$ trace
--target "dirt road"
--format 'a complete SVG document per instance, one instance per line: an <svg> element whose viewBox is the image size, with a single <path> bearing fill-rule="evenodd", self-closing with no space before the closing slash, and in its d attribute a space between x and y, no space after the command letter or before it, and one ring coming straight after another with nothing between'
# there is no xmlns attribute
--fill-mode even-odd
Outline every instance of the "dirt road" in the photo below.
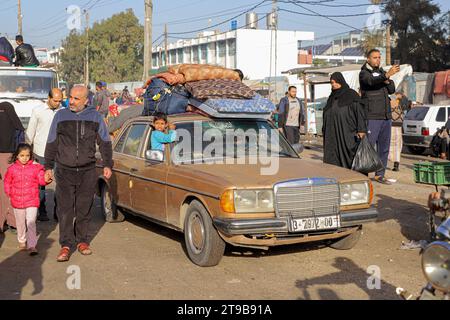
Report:
<svg viewBox="0 0 450 320"><path fill-rule="evenodd" d="M337 251L319 244L300 245L278 248L265 252L227 247L226 254L219 266L207 269L194 266L185 254L182 234L158 226L135 217L128 217L126 222L119 224L104 224L98 203L95 207L92 229L94 255L85 258L76 252L68 264L60 264L55 261L58 250L58 231L56 222L39 222L38 229L41 233L39 243L40 255L33 258L22 252L18 252L15 236L9 232L0 235L0 299L224 299L228 300L239 299L397 299L395 289L398 285L417 295L424 283L418 250L399 250L403 241L427 239L428 235L426 201L433 188L414 184L412 177L412 165L418 158L406 155L399 174L388 172L389 176L400 180L393 186L376 186L376 200L380 213L379 220L366 226L361 241L352 251ZM372 290L367 289L368 269L381 271L381 288ZM303 157L321 161L321 150L306 150ZM76 289L78 283L71 276L80 272L80 289Z"/></svg>

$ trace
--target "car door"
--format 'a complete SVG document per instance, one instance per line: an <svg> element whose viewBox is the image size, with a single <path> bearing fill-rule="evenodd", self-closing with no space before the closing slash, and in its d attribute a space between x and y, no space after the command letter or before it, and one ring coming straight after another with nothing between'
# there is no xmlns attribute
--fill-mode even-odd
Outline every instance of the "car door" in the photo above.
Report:
<svg viewBox="0 0 450 320"><path fill-rule="evenodd" d="M441 107L439 108L438 109L436 115L435 121L432 126L431 124L430 127L430 135L434 135L437 131L438 130L445 126L447 119L446 109L445 107Z"/></svg>
<svg viewBox="0 0 450 320"><path fill-rule="evenodd" d="M130 209L133 209L131 198L132 181L131 176L132 171L137 165L139 161L138 157L142 141L145 137L145 135L148 130L148 125L144 123L134 123L126 129L116 145L114 151L114 173L113 180L116 187L115 193L116 195L116 203L120 206Z"/></svg>
<svg viewBox="0 0 450 320"><path fill-rule="evenodd" d="M166 184L168 168L167 159L162 162L145 160L145 154L147 150L151 150L151 127L146 134L146 137L143 141L143 145L139 156L139 160L132 169L131 178L132 183L131 196L133 208L139 213L162 222L167 222L166 207L166 196L167 188ZM165 154L165 158L167 158L168 151Z"/></svg>

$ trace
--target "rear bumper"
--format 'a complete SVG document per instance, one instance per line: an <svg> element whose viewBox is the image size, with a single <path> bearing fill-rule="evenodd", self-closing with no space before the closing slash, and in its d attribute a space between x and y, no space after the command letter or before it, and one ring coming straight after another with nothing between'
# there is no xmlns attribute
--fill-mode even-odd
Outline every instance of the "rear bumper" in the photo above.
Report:
<svg viewBox="0 0 450 320"><path fill-rule="evenodd" d="M403 144L406 146L423 147L427 148L430 147L433 137L431 136L413 135L403 134Z"/></svg>
<svg viewBox="0 0 450 320"><path fill-rule="evenodd" d="M213 222L216 227L221 233L229 235L250 235L273 234L289 234L289 222L288 218L256 219L248 220L228 219L214 218ZM378 217L378 213L377 209L372 208L367 210L344 212L341 213L341 227L344 228L359 226L363 224L375 221ZM329 233L333 233L332 229Z"/></svg>

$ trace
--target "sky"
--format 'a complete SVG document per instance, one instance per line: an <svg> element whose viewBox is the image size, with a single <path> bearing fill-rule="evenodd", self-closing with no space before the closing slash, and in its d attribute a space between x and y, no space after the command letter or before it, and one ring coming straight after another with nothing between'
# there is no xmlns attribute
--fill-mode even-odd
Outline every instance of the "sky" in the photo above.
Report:
<svg viewBox="0 0 450 320"><path fill-rule="evenodd" d="M157 40L154 45L160 44L164 30L164 24L168 23L168 32L172 33L170 41L174 42L178 38L192 38L199 32L185 33L210 27L214 30L226 31L231 28L231 22L227 21L255 7L253 11L259 14L259 28L265 28L266 22L264 16L272 9L272 1L251 0L153 0L153 40ZM26 42L38 47L59 47L63 38L70 32L66 22L70 16L65 9L73 5L89 10L91 23L108 18L114 14L132 8L142 25L144 21L144 0L22 0L23 34ZM367 13L369 0L315 0L302 2L316 2L316 4L301 4L303 8L295 5L285 0L280 0L277 5L280 9L279 16L279 30L315 31L316 43L328 43L337 35L356 29L360 29L367 24L372 24L370 17ZM17 32L17 0L0 0L0 35L7 35L12 39ZM436 4L440 5L442 12L448 11L450 7L450 0L434 0ZM349 17L334 17L339 23L322 17L319 15L358 15ZM245 15L236 18L239 27L245 25ZM226 23L214 26L226 21ZM83 18L83 28L85 23Z"/></svg>

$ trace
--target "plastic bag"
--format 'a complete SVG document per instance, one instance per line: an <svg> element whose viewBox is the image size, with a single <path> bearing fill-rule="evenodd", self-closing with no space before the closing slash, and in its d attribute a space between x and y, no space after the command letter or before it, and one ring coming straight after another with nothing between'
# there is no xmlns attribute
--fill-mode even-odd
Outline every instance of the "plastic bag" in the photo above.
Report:
<svg viewBox="0 0 450 320"><path fill-rule="evenodd" d="M377 153L373 146L370 143L366 137L360 141L352 166L352 170L365 174L367 174L380 171L384 169L384 166Z"/></svg>

